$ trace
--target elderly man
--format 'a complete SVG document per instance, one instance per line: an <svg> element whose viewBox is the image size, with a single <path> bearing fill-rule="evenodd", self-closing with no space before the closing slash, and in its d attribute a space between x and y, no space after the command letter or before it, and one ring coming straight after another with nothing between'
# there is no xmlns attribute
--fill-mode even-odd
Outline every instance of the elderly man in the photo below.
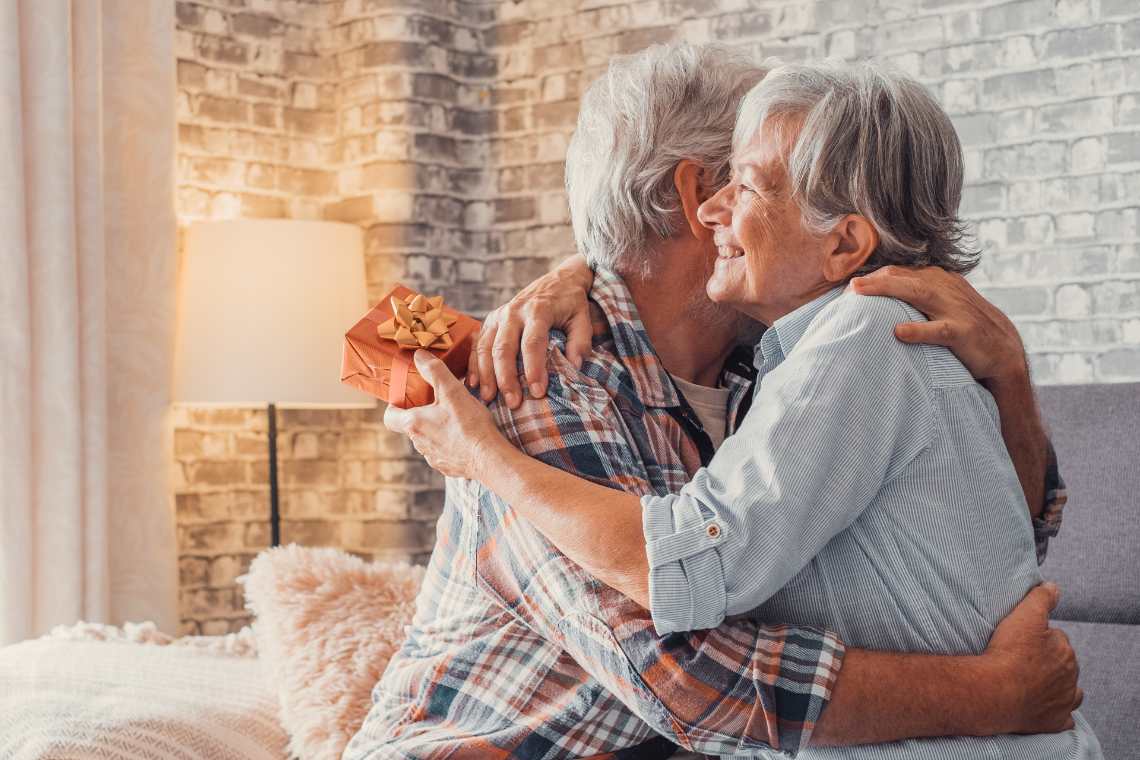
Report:
<svg viewBox="0 0 1140 760"><path fill-rule="evenodd" d="M1080 696L1068 667L1055 668L1058 656L1071 667L1071 653L1059 635L1044 628L1051 591L1037 590L998 629L984 655L957 658L846 649L832 632L780 626L777 620L736 619L699 634L658 636L646 609L588 574L557 550L492 492L470 481L450 481L436 546L410 635L375 689L373 708L345 757L666 757L678 746L727 756L772 748L793 754L804 746L888 741L910 737L1061 729ZM696 216L698 206L724 178L735 105L763 73L746 61L719 48L675 46L616 61L586 96L567 166L576 231L585 251L615 271L600 271L592 287L594 344L579 370L558 351L550 353L548 396L492 406L499 426L526 452L575 473L641 495L674 493L713 453L715 442L688 397L704 386L723 398L719 428L731 432L745 416L755 372L735 348L743 335L741 319L707 301L702 288L716 251ZM436 365L424 368L434 382L443 381ZM409 420L389 409L393 427ZM1045 450L1044 439L1027 444Z"/></svg>

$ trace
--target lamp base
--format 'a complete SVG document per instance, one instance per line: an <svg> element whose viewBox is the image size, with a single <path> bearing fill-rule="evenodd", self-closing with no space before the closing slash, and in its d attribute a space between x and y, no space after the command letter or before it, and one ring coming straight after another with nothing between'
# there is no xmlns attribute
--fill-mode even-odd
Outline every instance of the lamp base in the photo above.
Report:
<svg viewBox="0 0 1140 760"><path fill-rule="evenodd" d="M270 524L271 538L270 547L280 546L280 522L277 459L277 444L276 407L274 403L270 403L267 410L268 416L269 475L270 495Z"/></svg>

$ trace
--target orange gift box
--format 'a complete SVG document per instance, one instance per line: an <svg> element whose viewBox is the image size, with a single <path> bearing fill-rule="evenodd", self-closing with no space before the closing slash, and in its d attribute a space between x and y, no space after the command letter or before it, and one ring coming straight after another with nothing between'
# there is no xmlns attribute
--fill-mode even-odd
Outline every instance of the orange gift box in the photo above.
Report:
<svg viewBox="0 0 1140 760"><path fill-rule="evenodd" d="M434 399L433 389L417 372L413 358L416 349L428 350L442 360L457 377L465 375L474 337L481 325L478 321L447 306L439 296L429 298L399 284L345 334L341 381L398 407L405 408L430 404Z"/></svg>

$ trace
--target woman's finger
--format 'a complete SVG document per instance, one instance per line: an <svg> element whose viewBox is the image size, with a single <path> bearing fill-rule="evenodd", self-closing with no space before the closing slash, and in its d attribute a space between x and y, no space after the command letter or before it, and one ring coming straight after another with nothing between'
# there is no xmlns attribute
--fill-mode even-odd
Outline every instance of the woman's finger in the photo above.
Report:
<svg viewBox="0 0 1140 760"><path fill-rule="evenodd" d="M478 338L475 350L478 356L478 370L480 394L484 401L488 402L494 399L498 391L494 373L494 368L492 356L492 350L499 326L497 322L489 326L485 325Z"/></svg>

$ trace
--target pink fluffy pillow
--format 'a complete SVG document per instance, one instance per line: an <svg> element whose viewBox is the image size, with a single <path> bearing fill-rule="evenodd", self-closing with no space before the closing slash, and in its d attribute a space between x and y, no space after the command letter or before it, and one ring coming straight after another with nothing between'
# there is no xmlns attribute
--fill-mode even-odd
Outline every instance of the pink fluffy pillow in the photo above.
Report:
<svg viewBox="0 0 1140 760"><path fill-rule="evenodd" d="M254 560L247 575L242 578L248 605L257 618L254 628L261 660L277 689L281 721L290 735L290 749L298 758L339 758L371 707L371 690L404 637L404 627L410 622L425 570L402 563L369 563L336 549L287 546L266 550Z"/></svg>

